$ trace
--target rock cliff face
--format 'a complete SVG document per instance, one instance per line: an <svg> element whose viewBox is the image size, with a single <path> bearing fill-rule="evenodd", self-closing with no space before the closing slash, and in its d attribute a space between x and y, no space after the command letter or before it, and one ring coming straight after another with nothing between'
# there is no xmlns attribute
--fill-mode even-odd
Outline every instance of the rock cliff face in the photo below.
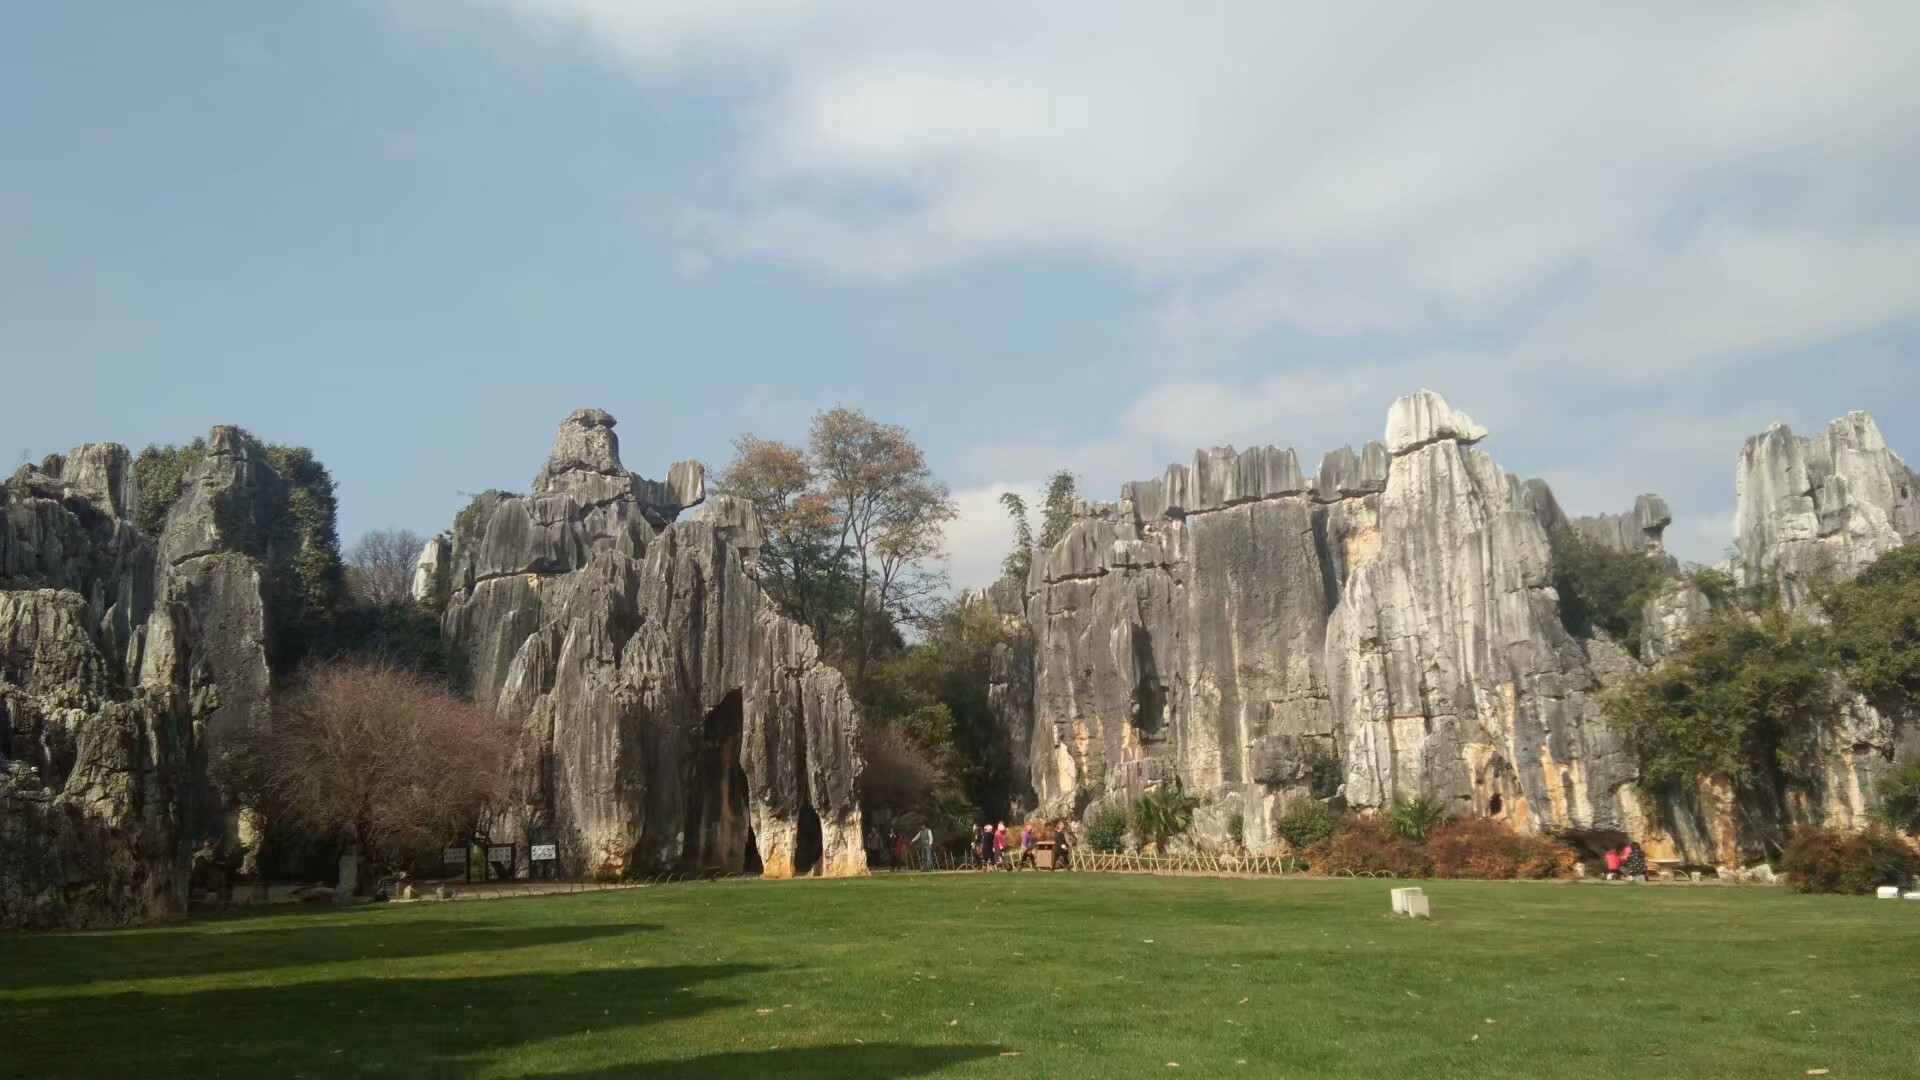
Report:
<svg viewBox="0 0 1920 1080"><path fill-rule="evenodd" d="M282 484L260 445L236 428L211 431L202 457L186 471L158 537L144 536L133 524L139 497L131 455L116 444L88 444L19 471L0 488L0 926L104 926L178 916L197 870L214 872L245 860L236 811L207 778L223 738L267 708L271 680L267 657L272 635L258 520L269 513Z"/></svg>
<svg viewBox="0 0 1920 1080"><path fill-rule="evenodd" d="M1558 620L1543 513L1559 514L1545 485L1514 481L1474 446L1487 432L1433 393L1396 402L1382 442L1328 454L1310 479L1289 449L1209 450L1153 481L1127 485L1118 504L1089 503L1068 536L1036 562L1027 610L1035 644L1031 757L1036 797L1055 812L1110 792L1129 799L1153 784L1174 783L1211 799L1201 829L1222 832L1230 815L1241 814L1248 843L1265 843L1283 801L1304 790L1318 760L1339 762L1349 803L1366 807L1421 794L1527 826L1619 828L1627 764L1600 718L1590 660Z"/></svg>
<svg viewBox="0 0 1920 1080"><path fill-rule="evenodd" d="M1833 422L1822 434L1802 439L1780 424L1748 440L1740 454L1737 478L1739 497L1735 528L1741 574L1748 584L1776 581L1789 607L1805 602L1810 586L1822 578L1845 579L1857 574L1879 556L1920 536L1920 480L1888 447L1878 426L1867 413L1855 412Z"/></svg>
<svg viewBox="0 0 1920 1080"><path fill-rule="evenodd" d="M607 877L664 871L852 874L861 872L858 719L841 677L822 663L809 633L780 615L750 575L760 531L751 507L724 497L708 499L698 463L675 464L664 483L641 479L622 467L611 415L583 409L565 420L528 496L486 492L457 517L448 548L428 547L419 574L431 602L444 605L444 628L462 675L476 696L525 726L527 787L524 812L505 828L519 838L559 844L564 869Z"/></svg>

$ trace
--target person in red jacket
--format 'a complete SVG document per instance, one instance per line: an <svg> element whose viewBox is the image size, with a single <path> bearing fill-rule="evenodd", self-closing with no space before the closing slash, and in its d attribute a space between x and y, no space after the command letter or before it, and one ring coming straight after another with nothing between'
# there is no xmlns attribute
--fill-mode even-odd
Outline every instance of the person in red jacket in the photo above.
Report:
<svg viewBox="0 0 1920 1080"><path fill-rule="evenodd" d="M995 862L1004 869L1012 869L1006 861L1006 824L1002 822L996 826L993 836L993 850Z"/></svg>
<svg viewBox="0 0 1920 1080"><path fill-rule="evenodd" d="M1617 880L1622 860L1620 852L1610 847L1604 854L1604 858L1607 871L1606 880Z"/></svg>

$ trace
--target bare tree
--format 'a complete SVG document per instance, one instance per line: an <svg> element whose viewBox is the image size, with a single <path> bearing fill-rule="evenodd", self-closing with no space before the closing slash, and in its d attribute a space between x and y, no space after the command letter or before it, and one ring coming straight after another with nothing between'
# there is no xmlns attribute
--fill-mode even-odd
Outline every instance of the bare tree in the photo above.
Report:
<svg viewBox="0 0 1920 1080"><path fill-rule="evenodd" d="M410 602L414 567L427 541L412 530L387 528L370 531L354 543L347 556L349 585L355 599L365 604L389 604Z"/></svg>
<svg viewBox="0 0 1920 1080"><path fill-rule="evenodd" d="M232 744L222 763L223 778L269 818L312 833L348 840L374 865L401 869L438 852L449 840L473 838L512 794L509 771L517 739L507 722L423 676L381 661L351 660L314 668L268 720L250 729Z"/></svg>

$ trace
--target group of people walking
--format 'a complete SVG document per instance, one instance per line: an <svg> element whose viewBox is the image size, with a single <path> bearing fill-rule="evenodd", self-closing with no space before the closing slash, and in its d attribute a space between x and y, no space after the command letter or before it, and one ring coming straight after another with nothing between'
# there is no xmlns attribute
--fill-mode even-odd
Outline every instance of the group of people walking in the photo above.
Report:
<svg viewBox="0 0 1920 1080"><path fill-rule="evenodd" d="M1037 869L1036 846L1041 840L1032 821L1023 824L1017 838L1017 849L1010 847L1009 833L1005 822L996 824L980 823L974 832L970 863L974 869L1013 871L1019 869ZM1052 858L1051 865L1054 869L1069 869L1072 837L1065 821L1055 821L1049 826Z"/></svg>
<svg viewBox="0 0 1920 1080"><path fill-rule="evenodd" d="M980 870L1038 869L1041 861L1036 857L1044 845L1051 853L1050 865L1056 869L1067 869L1073 838L1065 820L1038 825L1030 821L1020 826L1017 832L1010 832L1006 823L980 823L970 831L963 858L954 860L957 865ZM934 869L936 840L931 827L923 823L909 836L903 837L891 828L882 829L869 820L863 838L869 870Z"/></svg>

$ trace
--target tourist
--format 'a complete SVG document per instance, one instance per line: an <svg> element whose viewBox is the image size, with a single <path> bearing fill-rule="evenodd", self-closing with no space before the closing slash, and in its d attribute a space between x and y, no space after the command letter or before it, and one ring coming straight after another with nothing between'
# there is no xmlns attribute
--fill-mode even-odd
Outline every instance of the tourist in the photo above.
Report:
<svg viewBox="0 0 1920 1080"><path fill-rule="evenodd" d="M1611 881L1618 879L1621 862L1621 856L1619 851L1610 847L1604 854L1604 859L1607 872L1605 879Z"/></svg>
<svg viewBox="0 0 1920 1080"><path fill-rule="evenodd" d="M1646 881L1647 871L1645 852L1641 846L1629 841L1622 850L1621 863L1621 872L1629 881Z"/></svg>
<svg viewBox="0 0 1920 1080"><path fill-rule="evenodd" d="M1031 822L1024 823L1020 839L1021 852L1020 865L1029 868L1037 868L1034 857L1035 834Z"/></svg>
<svg viewBox="0 0 1920 1080"><path fill-rule="evenodd" d="M1065 819L1055 823L1054 832L1055 846L1054 865L1056 869L1065 870L1070 869L1070 851L1073 841L1069 826Z"/></svg>
<svg viewBox="0 0 1920 1080"><path fill-rule="evenodd" d="M879 831L872 821L868 821L865 826L863 837L863 842L869 871L878 870L882 867L883 857Z"/></svg>
<svg viewBox="0 0 1920 1080"><path fill-rule="evenodd" d="M1000 822L995 829L992 836L992 849L994 862L1002 869L1011 870L1011 866L1006 860L1006 828L1004 822Z"/></svg>
<svg viewBox="0 0 1920 1080"><path fill-rule="evenodd" d="M976 870L985 870L990 867L992 858L992 830L990 824L982 822L978 828L974 848Z"/></svg>
<svg viewBox="0 0 1920 1080"><path fill-rule="evenodd" d="M923 824L913 839L914 844L920 848L921 854L921 867L923 872L931 871L933 867L933 852L934 838L929 825Z"/></svg>

